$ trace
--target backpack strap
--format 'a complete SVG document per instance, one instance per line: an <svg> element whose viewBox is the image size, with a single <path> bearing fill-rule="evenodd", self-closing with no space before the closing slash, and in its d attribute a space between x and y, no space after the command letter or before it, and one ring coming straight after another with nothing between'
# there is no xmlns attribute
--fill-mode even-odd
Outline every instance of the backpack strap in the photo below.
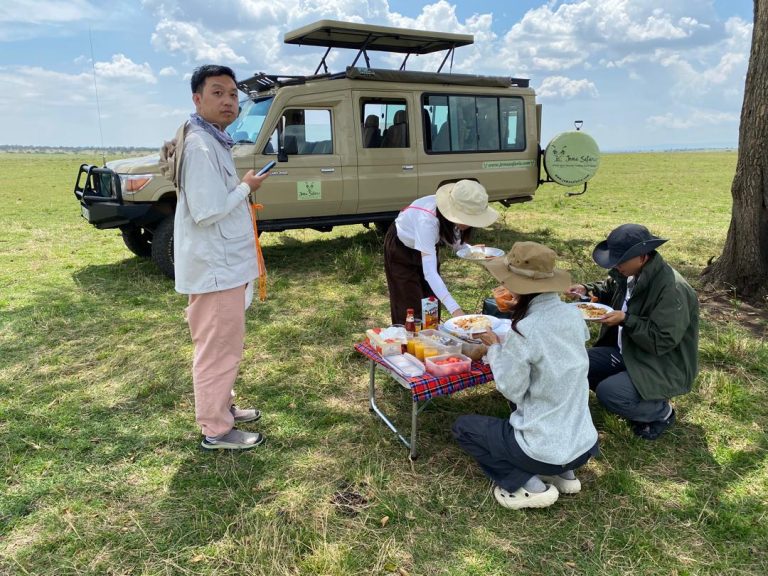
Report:
<svg viewBox="0 0 768 576"><path fill-rule="evenodd" d="M184 141L187 127L189 122L185 121L178 129L174 138L170 141L165 141L161 148L159 165L161 173L173 183L178 189L181 170Z"/></svg>

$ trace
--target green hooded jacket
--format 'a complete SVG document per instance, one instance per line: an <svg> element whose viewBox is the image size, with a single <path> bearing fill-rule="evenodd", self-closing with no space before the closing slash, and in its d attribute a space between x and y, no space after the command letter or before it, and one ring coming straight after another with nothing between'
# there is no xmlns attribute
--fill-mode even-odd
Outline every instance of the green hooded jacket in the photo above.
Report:
<svg viewBox="0 0 768 576"><path fill-rule="evenodd" d="M668 264L657 252L645 265L638 276L633 293L627 304L627 315L622 332L622 355L630 377L641 397L646 400L666 399L689 392L697 374L698 362L699 307L696 293L681 275ZM613 269L606 281L584 285L603 303L611 306L616 310L622 309L628 279ZM602 326L598 339L594 346L617 346L618 328Z"/></svg>

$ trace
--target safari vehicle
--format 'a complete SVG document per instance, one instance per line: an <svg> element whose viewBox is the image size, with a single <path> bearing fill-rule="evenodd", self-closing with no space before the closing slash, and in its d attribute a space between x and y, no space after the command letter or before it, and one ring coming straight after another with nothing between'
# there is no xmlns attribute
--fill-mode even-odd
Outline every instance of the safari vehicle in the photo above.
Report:
<svg viewBox="0 0 768 576"><path fill-rule="evenodd" d="M401 209L416 198L431 194L444 183L470 177L484 185L491 200L506 205L531 200L538 185L548 180L574 186L585 184L596 171L600 154L593 139L579 130L561 133L543 152L540 143L541 108L527 79L460 74L443 71L456 48L473 43L472 35L428 32L324 20L285 34L284 43L326 47L315 73L308 76L285 76L260 73L237 84L244 94L238 119L227 129L236 143L232 151L239 174L277 160L269 178L251 198L264 207L259 213L260 232L302 228L330 231L336 225L361 224L386 229ZM81 165L74 190L85 218L99 229L120 228L126 246L138 256L150 256L165 274L173 278L173 229L176 189L159 171L159 155L109 162L103 167ZM409 56L442 52L446 54L436 72L405 70ZM332 47L358 50L352 63L342 72L330 73L326 62ZM405 55L399 69L371 68L369 55L373 50ZM542 181L542 162L547 176Z"/></svg>

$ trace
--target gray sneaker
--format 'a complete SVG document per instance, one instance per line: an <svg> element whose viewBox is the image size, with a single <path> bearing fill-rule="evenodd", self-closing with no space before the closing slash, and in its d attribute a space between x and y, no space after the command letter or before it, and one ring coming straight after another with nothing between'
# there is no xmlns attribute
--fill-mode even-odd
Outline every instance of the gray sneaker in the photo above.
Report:
<svg viewBox="0 0 768 576"><path fill-rule="evenodd" d="M261 411L254 409L242 409L234 405L230 406L230 410L234 417L234 422L239 423L250 422L259 420L261 416Z"/></svg>
<svg viewBox="0 0 768 576"><path fill-rule="evenodd" d="M241 450L253 448L261 444L265 441L265 437L258 432L254 433L241 431L234 428L226 434L214 438L204 437L201 444L202 448L208 450L216 450L220 449L235 450Z"/></svg>

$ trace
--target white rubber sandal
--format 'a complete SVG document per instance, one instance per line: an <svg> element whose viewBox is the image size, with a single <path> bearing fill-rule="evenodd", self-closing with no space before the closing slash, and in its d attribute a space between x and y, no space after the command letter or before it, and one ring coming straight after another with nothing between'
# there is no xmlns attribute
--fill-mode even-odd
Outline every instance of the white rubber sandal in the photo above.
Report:
<svg viewBox="0 0 768 576"><path fill-rule="evenodd" d="M498 503L504 507L509 509L542 508L550 506L558 500L559 493L556 487L551 484L547 484L547 490L537 493L527 491L522 487L512 493L498 486L494 486L494 496Z"/></svg>
<svg viewBox="0 0 768 576"><path fill-rule="evenodd" d="M551 476L545 475L539 475L539 478L544 482L555 486L560 494L575 494L581 492L581 484L578 478L570 479L566 479L558 475Z"/></svg>

